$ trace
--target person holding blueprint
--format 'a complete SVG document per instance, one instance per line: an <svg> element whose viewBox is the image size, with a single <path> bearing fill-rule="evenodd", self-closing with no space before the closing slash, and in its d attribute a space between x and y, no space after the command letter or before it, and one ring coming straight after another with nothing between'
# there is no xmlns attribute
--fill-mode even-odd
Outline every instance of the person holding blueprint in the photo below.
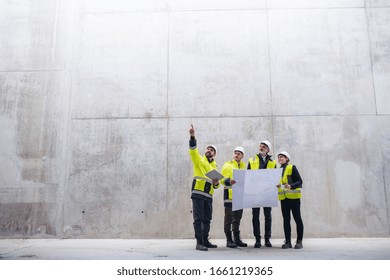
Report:
<svg viewBox="0 0 390 280"><path fill-rule="evenodd" d="M244 147L239 146L234 149L233 155L233 159L225 162L222 168L221 172L224 177L220 182L224 185L224 207L225 211L224 216L224 231L227 241L226 246L230 248L247 247L247 244L243 242L240 237L240 223L243 212L243 208L235 211L232 210L232 204L233 192L232 188L236 181L234 180L233 171L234 169L245 170L247 165L242 161L245 153ZM232 235L233 230L234 241L233 242Z"/></svg>
<svg viewBox="0 0 390 280"><path fill-rule="evenodd" d="M259 153L249 160L248 169L254 170L261 169L265 169L276 168L276 162L269 154L271 150L271 144L268 140L260 141ZM261 246L260 219L260 207L255 207L257 208L252 208L252 219L253 233L256 240L255 243L254 248L260 248ZM270 240L271 236L271 232L272 220L271 213L272 207L263 207L264 216L265 222L265 230L264 234L266 247L272 247Z"/></svg>
<svg viewBox="0 0 390 280"><path fill-rule="evenodd" d="M283 223L285 238L285 242L282 246L282 249L287 249L292 248L291 239L291 227L290 223L291 217L290 213L291 211L296 224L297 237L295 249L302 249L303 247L302 243L304 226L302 221L300 209L301 201L301 197L302 179L295 165L290 164L290 156L288 152L284 151L278 154L278 162L283 170L282 177L279 184L277 185L278 189L278 197L281 202L281 207L283 219Z"/></svg>

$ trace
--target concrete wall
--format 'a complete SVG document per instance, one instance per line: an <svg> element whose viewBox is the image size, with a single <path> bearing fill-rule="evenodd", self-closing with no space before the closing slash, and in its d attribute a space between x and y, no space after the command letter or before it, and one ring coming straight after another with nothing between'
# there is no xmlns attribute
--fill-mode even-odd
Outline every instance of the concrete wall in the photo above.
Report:
<svg viewBox="0 0 390 280"><path fill-rule="evenodd" d="M232 156L232 149L239 144L247 150L246 160L257 152L260 139L269 139L274 145L273 153L287 149L304 180L302 211L306 237L371 236L390 236L390 47L390 1L334 0L230 0L111 0L44 0L14 1L0 0L0 8L0 222L0 237L119 238L193 238L190 192L192 167L188 154L188 130L191 123L195 126L201 153L207 143L215 143L219 149L217 160L220 166ZM223 212L222 189L215 193L211 238L223 238ZM273 237L283 237L280 208L273 208ZM252 237L251 210L245 209L241 233L245 239Z"/></svg>

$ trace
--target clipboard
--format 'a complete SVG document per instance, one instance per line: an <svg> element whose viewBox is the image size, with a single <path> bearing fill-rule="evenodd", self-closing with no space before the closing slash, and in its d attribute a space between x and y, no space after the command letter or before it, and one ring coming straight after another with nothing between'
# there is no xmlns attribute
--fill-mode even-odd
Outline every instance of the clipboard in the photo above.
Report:
<svg viewBox="0 0 390 280"><path fill-rule="evenodd" d="M214 169L205 174L208 178L212 180L217 179L218 179L218 181L224 178L224 176L216 170Z"/></svg>

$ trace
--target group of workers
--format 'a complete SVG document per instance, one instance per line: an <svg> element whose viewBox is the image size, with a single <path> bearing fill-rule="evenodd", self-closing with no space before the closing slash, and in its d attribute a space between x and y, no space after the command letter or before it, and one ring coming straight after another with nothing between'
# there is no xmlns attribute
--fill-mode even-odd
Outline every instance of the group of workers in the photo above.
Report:
<svg viewBox="0 0 390 280"><path fill-rule="evenodd" d="M232 211L232 204L233 192L232 188L236 182L233 177L233 169L239 169L243 170L248 169L254 170L263 169L277 168L277 164L270 154L271 148L271 143L266 140L260 142L259 153L249 160L247 166L243 160L245 153L244 147L239 146L234 149L232 159L224 163L221 172L224 178L220 180L216 179L211 180L205 174L214 169L217 169L217 164L215 159L217 152L216 146L212 145L208 145L204 155L201 155L197 147L197 142L193 125L192 124L190 130L189 152L193 167L194 177L192 183L191 195L193 212L193 224L195 233L196 245L196 250L206 251L210 248L217 248L217 245L211 243L209 239L210 225L212 217L213 205L212 207L214 189L218 188L220 184L224 185L224 232L226 236L226 246L230 248L247 247L248 245L241 240L240 233L240 223L243 213L243 209ZM283 219L283 225L285 240L281 248L284 249L292 248L291 237L291 212L296 223L297 235L295 249L299 249L303 248L302 242L303 236L303 224L300 211L301 197L302 179L296 166L290 163L290 156L288 152L284 151L277 154L278 163L283 170L280 182L276 187L278 188L278 198L281 202L281 208ZM252 208L252 218L253 234L255 238L254 248L261 248L262 244L261 240L260 221L260 207L256 208ZM271 207L263 207L263 211L265 224L264 239L264 245L267 247L272 247L271 240L271 230L272 224Z"/></svg>

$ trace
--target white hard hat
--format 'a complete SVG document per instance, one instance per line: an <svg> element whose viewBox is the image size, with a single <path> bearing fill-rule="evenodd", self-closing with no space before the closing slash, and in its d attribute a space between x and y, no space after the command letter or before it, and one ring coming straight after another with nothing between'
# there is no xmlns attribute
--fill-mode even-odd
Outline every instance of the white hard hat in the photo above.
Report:
<svg viewBox="0 0 390 280"><path fill-rule="evenodd" d="M235 148L234 151L238 151L242 153L244 156L245 152L245 149L243 147L239 146Z"/></svg>
<svg viewBox="0 0 390 280"><path fill-rule="evenodd" d="M281 151L283 152L279 152L278 154L279 155L277 156L282 155L286 157L290 160L291 160L290 157L289 153L285 151Z"/></svg>
<svg viewBox="0 0 390 280"><path fill-rule="evenodd" d="M269 148L269 152L271 152L271 143L267 140L263 140L265 141L261 141L260 144L264 144Z"/></svg>
<svg viewBox="0 0 390 280"><path fill-rule="evenodd" d="M209 145L205 148L211 147L213 150L214 148L215 154L217 153L217 149L215 145Z"/></svg>

